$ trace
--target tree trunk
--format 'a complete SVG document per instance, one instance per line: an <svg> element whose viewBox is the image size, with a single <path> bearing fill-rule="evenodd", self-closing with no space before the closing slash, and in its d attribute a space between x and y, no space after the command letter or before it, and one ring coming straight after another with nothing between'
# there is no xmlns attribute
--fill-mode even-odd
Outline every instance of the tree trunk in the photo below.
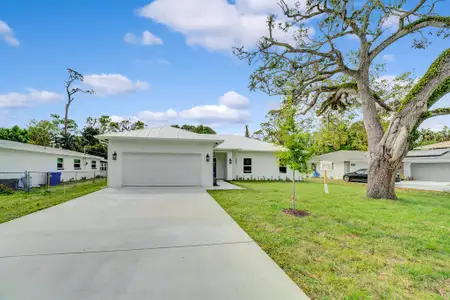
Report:
<svg viewBox="0 0 450 300"><path fill-rule="evenodd" d="M295 170L293 170L292 187L292 208L295 212L296 207L295 202Z"/></svg>
<svg viewBox="0 0 450 300"><path fill-rule="evenodd" d="M369 198L380 199L390 199L394 200L397 199L395 192L395 184L396 176L398 169L398 163L396 164L382 157L378 157L371 161L369 170L367 188L366 196Z"/></svg>
<svg viewBox="0 0 450 300"><path fill-rule="evenodd" d="M65 109L64 127L64 134L65 138L67 136L68 128L67 129L68 125L68 117L69 105L71 104L66 104Z"/></svg>

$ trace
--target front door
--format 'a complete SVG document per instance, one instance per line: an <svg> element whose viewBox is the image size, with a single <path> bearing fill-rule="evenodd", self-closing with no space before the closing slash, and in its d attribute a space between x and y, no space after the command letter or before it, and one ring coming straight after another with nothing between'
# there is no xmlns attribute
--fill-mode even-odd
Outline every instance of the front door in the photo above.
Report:
<svg viewBox="0 0 450 300"><path fill-rule="evenodd" d="M213 178L216 179L217 177L217 160L215 156L213 159Z"/></svg>

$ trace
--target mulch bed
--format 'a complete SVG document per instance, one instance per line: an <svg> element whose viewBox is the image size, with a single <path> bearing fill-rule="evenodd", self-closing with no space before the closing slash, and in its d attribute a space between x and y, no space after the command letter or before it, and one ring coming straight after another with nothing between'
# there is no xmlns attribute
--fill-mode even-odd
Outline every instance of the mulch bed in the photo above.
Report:
<svg viewBox="0 0 450 300"><path fill-rule="evenodd" d="M308 211L298 210L294 210L291 208L289 209L284 209L282 210L285 214L292 215L296 217L305 217L310 216L310 213Z"/></svg>

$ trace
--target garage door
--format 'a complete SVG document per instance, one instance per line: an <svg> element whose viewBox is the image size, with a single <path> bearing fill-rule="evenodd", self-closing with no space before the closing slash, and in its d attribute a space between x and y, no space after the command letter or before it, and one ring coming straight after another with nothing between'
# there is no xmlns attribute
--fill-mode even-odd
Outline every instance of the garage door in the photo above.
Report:
<svg viewBox="0 0 450 300"><path fill-rule="evenodd" d="M446 182L450 182L450 163L433 163L435 164L427 163L415 163L411 165L411 169L412 177L418 180L431 181Z"/></svg>
<svg viewBox="0 0 450 300"><path fill-rule="evenodd" d="M201 186L201 154L176 154L154 153L124 153L123 164L123 186Z"/></svg>

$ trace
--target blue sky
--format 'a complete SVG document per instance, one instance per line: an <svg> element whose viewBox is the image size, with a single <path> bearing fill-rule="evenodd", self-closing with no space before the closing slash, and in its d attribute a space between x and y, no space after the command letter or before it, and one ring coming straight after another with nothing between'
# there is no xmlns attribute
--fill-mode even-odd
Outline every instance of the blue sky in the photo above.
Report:
<svg viewBox="0 0 450 300"><path fill-rule="evenodd" d="M150 126L169 123L188 124L208 123L221 133L244 133L244 124L249 124L251 131L257 130L268 110L277 106L279 98L248 90L248 77L253 69L232 55L230 50L233 45L251 46L264 31L265 14L276 11L276 0L238 0L232 3L221 0L162 0L149 1L131 0L127 1L111 0L45 1L1 0L0 8L0 126L25 125L32 119L45 119L52 113L64 114L63 82L67 75L66 68L70 67L86 75L86 85L95 89L96 96L81 95L74 101L69 115L81 125L88 116L97 117L104 114L124 118L140 118ZM414 71L418 75L422 74L437 55L448 46L448 41L436 40L427 51L411 50L411 39L405 39L400 43L387 49L380 57L379 61L389 60L385 75L387 79L406 71ZM428 121L424 126L437 129L450 125L450 117L440 117ZM446 2L437 7L443 14L450 9L450 2ZM438 106L450 105L450 98L446 97ZM349 39L348 46L357 45L357 41Z"/></svg>

